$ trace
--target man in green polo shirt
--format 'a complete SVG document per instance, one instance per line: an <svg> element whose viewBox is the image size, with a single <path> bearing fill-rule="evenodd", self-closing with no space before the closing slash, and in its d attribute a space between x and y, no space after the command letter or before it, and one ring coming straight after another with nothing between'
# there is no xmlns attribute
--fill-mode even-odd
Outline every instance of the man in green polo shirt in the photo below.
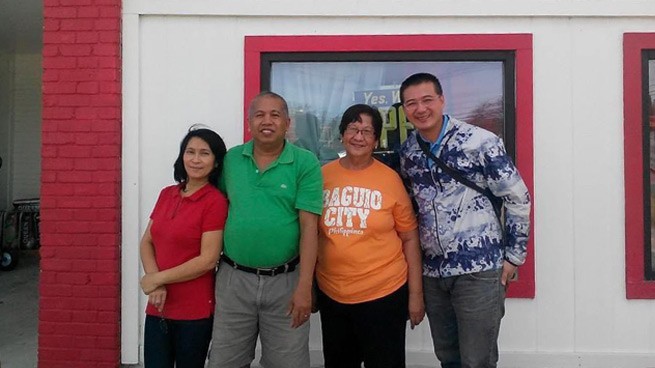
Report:
<svg viewBox="0 0 655 368"><path fill-rule="evenodd" d="M221 259L216 284L216 306L210 367L249 367L254 358L257 336L261 339L262 352L261 365L266 368L306 368L310 367L308 343L312 283L317 251L317 220L322 210L322 180L319 161L312 153L288 143L284 138L290 124L287 101L273 92L263 92L252 100L248 113L248 123L252 138L248 143L230 149L225 157L222 186L229 200L229 210L224 232L224 254Z"/></svg>

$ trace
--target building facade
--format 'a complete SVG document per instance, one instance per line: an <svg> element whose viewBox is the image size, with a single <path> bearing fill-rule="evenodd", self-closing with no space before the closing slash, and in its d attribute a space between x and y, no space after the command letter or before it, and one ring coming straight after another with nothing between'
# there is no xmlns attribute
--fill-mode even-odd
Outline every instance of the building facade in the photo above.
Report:
<svg viewBox="0 0 655 368"><path fill-rule="evenodd" d="M180 139L192 123L202 123L218 131L231 147L247 138L244 120L247 101L264 87L289 93L297 136L315 135L316 153L330 159L330 128L325 124L350 101L373 103L389 112L398 75L417 67L444 72L446 102L452 114L475 118L476 108L498 97L502 133L531 189L534 200L531 259L511 289L500 336L501 367L647 367L655 361L654 285L650 279L644 225L649 223L644 168L648 158L642 122L644 80L648 85L649 50L655 49L655 9L649 1L635 0L421 2L321 1L242 2L113 0L45 0L42 92L41 209L41 264L39 334L39 367L109 367L140 363L145 299L139 290L138 242L160 188L172 182L172 166ZM425 323L407 334L408 364L436 365L428 327ZM344 83L315 91L310 86L326 83L305 63L349 63L329 66L328 72L340 75ZM314 363L321 363L320 323L314 316L310 344ZM389 136L401 131L387 115ZM467 96L483 96L490 95L466 106ZM290 95L301 88L308 88L300 97ZM391 63L385 67L366 63ZM494 119L481 118L482 125Z"/></svg>

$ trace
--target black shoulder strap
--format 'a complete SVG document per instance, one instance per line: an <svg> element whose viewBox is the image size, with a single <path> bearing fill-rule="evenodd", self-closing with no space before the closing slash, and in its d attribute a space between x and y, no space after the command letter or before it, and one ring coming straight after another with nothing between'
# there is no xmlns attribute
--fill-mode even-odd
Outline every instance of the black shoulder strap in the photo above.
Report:
<svg viewBox="0 0 655 368"><path fill-rule="evenodd" d="M500 217L500 211L503 205L502 200L493 194L490 189L484 189L465 177L457 170L450 167L446 163L431 152L426 141L423 140L417 132L416 137L418 144L425 155L434 161L437 166L454 179L466 186L486 196L491 202L497 215Z"/></svg>

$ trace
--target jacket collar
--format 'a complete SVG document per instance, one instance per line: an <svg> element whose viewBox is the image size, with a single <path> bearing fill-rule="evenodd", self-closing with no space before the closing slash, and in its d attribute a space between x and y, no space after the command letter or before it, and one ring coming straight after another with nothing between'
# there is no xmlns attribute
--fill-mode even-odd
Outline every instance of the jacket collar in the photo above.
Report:
<svg viewBox="0 0 655 368"><path fill-rule="evenodd" d="M447 122L446 129L443 136L442 143L440 144L444 145L448 138L454 134L457 128L457 122L459 121L449 116L448 117ZM407 138L409 142L408 145L408 149L412 151L422 151L418 143L417 137L420 135L417 129L415 129Z"/></svg>

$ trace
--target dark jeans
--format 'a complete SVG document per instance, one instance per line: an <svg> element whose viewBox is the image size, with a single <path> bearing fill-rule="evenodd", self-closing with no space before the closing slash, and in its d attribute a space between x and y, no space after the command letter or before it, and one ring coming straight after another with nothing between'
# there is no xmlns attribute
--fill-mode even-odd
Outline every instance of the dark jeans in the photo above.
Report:
<svg viewBox="0 0 655 368"><path fill-rule="evenodd" d="M360 368L363 361L365 368L400 368L405 367L405 335L408 312L408 287L405 285L388 296L368 302L353 304L342 304L330 298L319 290L318 299L321 320L325 368Z"/></svg>
<svg viewBox="0 0 655 368"><path fill-rule="evenodd" d="M144 342L144 358L145 368L200 368L204 367L211 338L213 317L197 320L173 320L147 315L145 323Z"/></svg>
<svg viewBox="0 0 655 368"><path fill-rule="evenodd" d="M443 368L495 368L498 360L498 347L497 342L501 320L504 314L505 289L500 282L501 270L492 270L453 277L441 278L423 277L423 283L426 311L429 321L435 352Z"/></svg>

